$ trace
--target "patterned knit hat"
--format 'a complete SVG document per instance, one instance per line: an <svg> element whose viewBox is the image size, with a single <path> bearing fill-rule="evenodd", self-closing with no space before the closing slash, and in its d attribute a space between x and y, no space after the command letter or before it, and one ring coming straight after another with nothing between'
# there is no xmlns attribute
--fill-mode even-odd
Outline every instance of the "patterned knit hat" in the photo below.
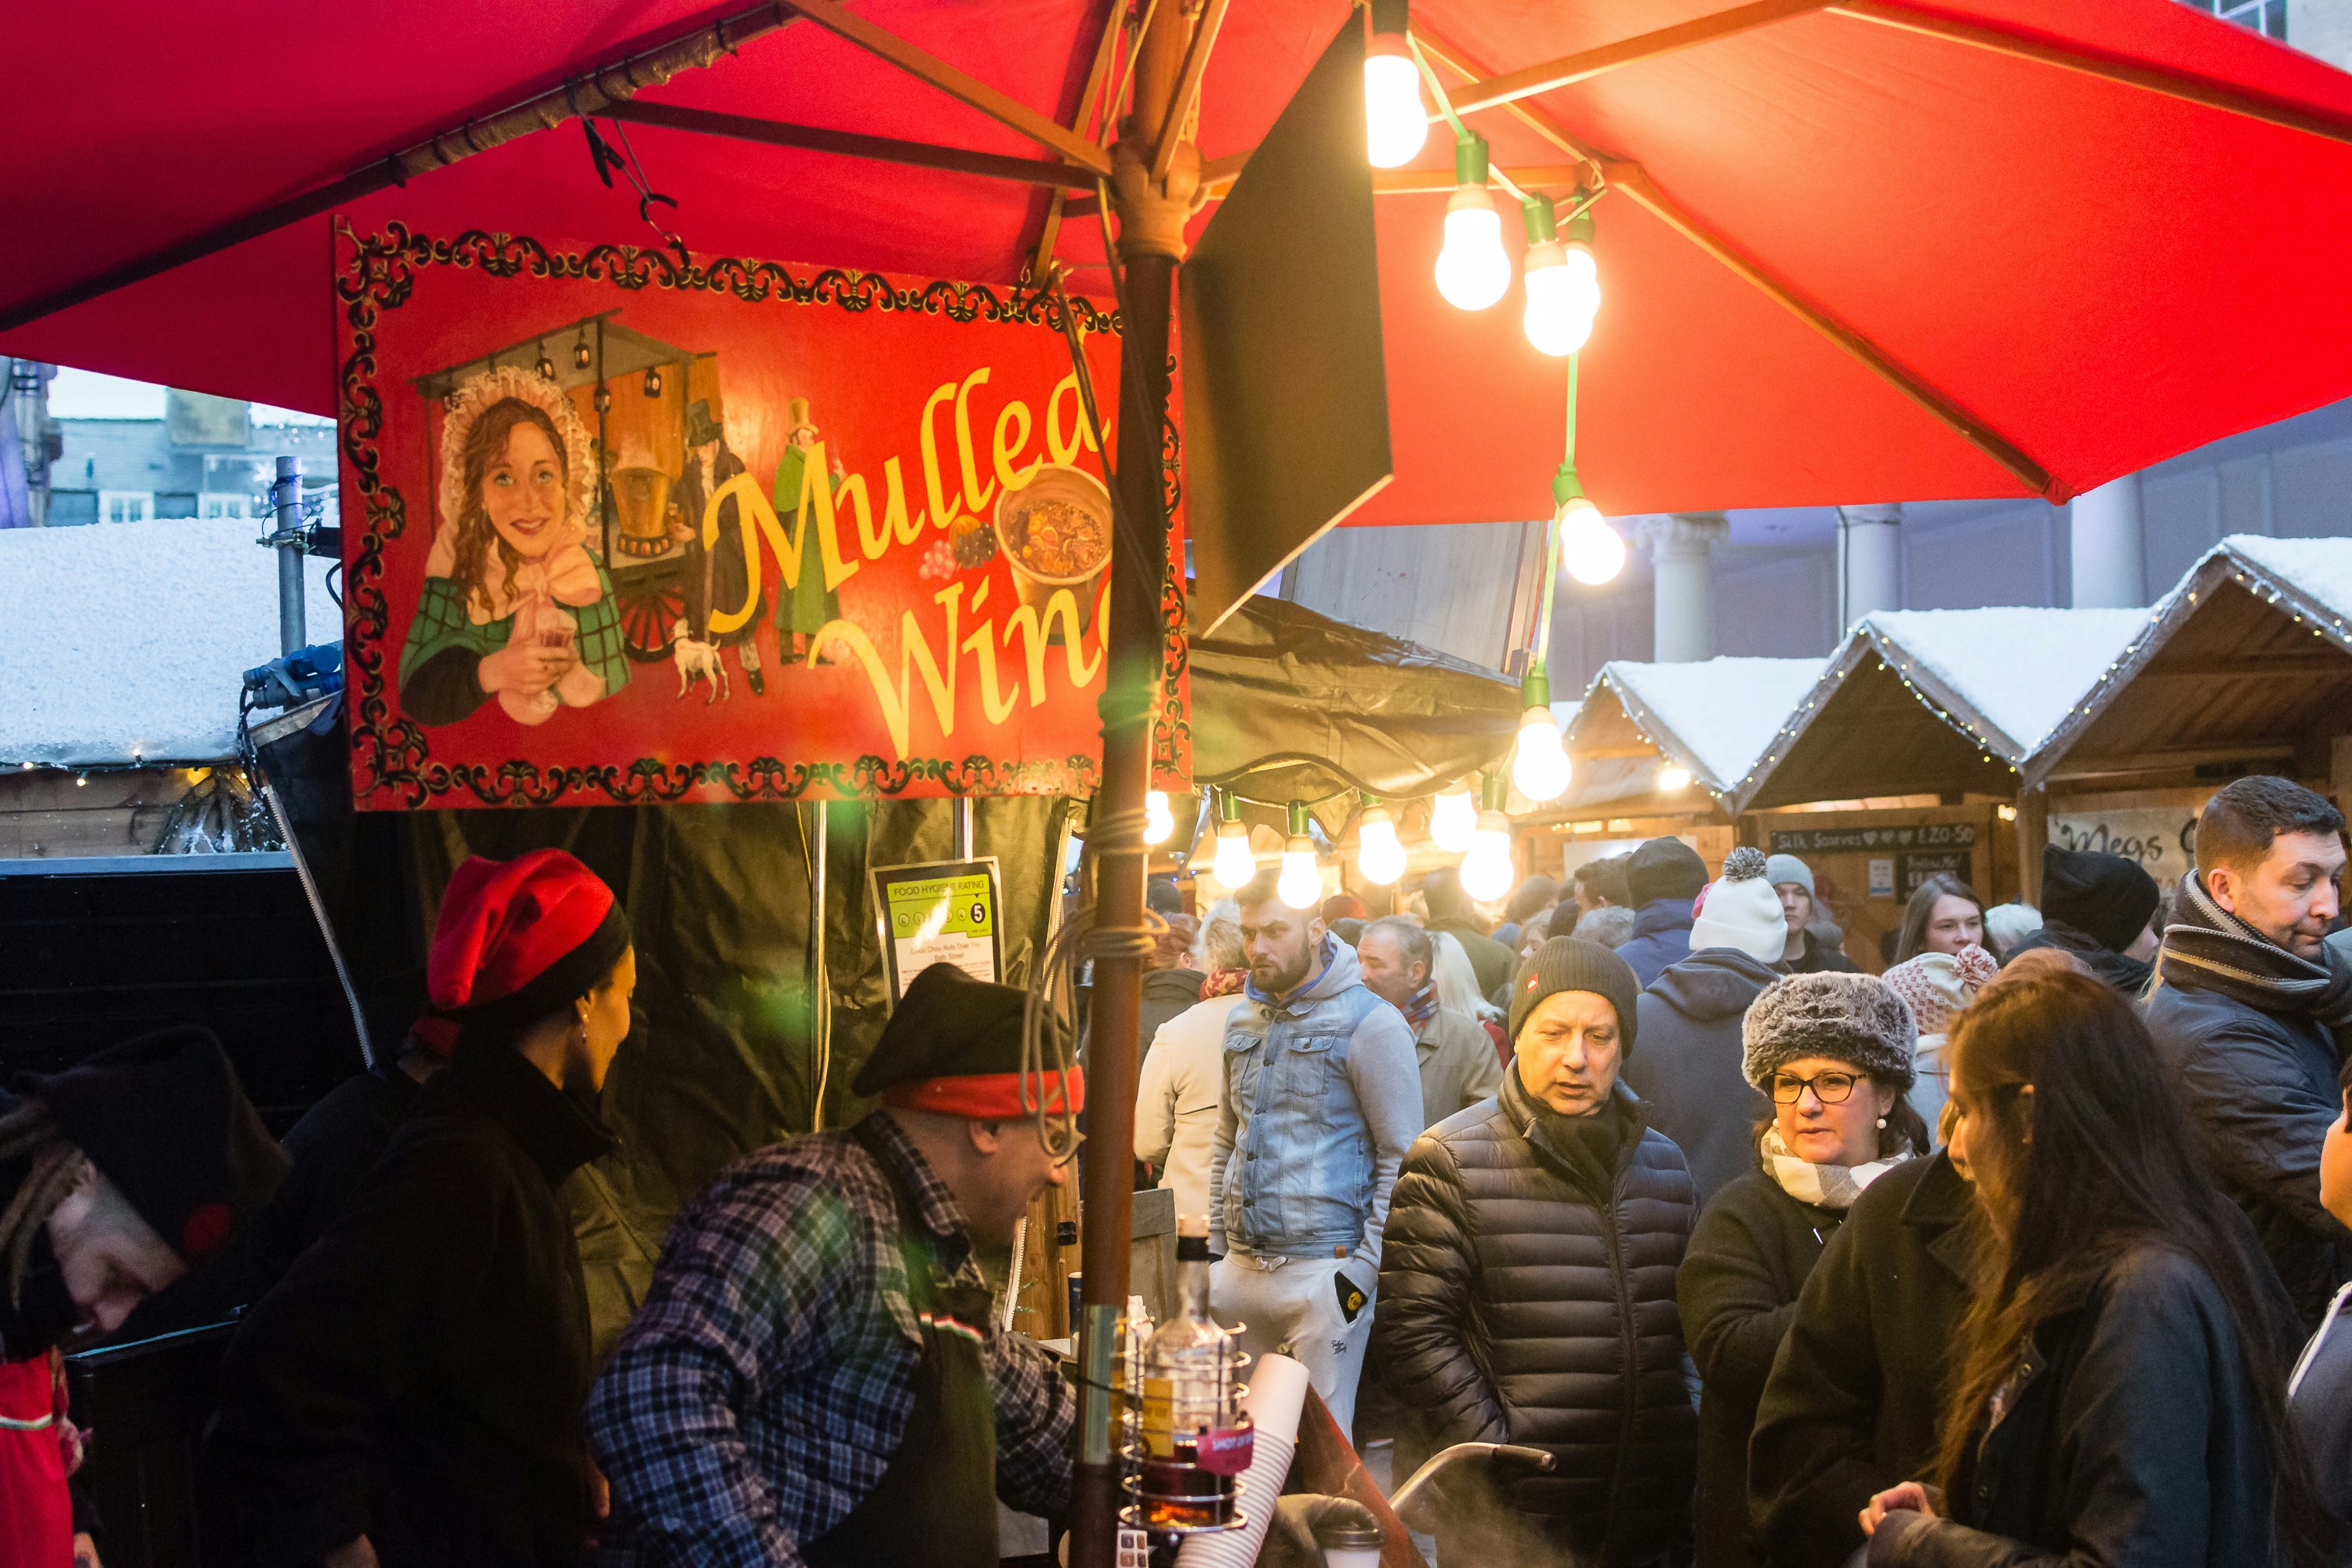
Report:
<svg viewBox="0 0 2352 1568"><path fill-rule="evenodd" d="M1984 948L1969 942L1957 955L1935 952L1923 952L1886 972L1884 980L1910 1008L1921 1035L1948 1033L1951 1019L1970 1004L1980 988L1999 973L1999 964Z"/></svg>
<svg viewBox="0 0 2352 1568"><path fill-rule="evenodd" d="M1868 974L1832 972L1788 975L1769 985L1751 1005L1743 1021L1744 1070L1750 1082L1762 1091L1783 1065L1809 1056L1849 1061L1874 1079L1907 1090L1914 1083L1917 1030L1909 1008L1885 981Z"/></svg>

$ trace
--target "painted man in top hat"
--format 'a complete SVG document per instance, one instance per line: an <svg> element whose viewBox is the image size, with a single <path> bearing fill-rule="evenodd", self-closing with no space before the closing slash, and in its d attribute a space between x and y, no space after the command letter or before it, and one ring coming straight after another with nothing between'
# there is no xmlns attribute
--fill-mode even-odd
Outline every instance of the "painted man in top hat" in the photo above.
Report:
<svg viewBox="0 0 2352 1568"><path fill-rule="evenodd" d="M787 535L798 530L800 542L797 584L779 592L775 621L784 639L785 657L797 660L809 654L813 638L840 615L838 595L827 586L818 532L796 516L809 461L822 436L811 419L810 400L796 396L788 402L787 448L777 466L772 492L773 508ZM835 454L830 475L822 477L833 490L838 490L845 472ZM827 662L819 649L821 662Z"/></svg>
<svg viewBox="0 0 2352 1568"><path fill-rule="evenodd" d="M702 520L709 498L747 468L729 445L708 400L697 399L687 415L688 465L678 486L679 522L685 543L687 615L672 628L673 642L689 638L715 648L735 647L753 694L764 694L763 672L757 639L762 606L750 593L747 553L751 548L738 500L731 497L720 503L716 519L716 542L706 547ZM713 634L710 625L712 616L745 609L745 621L733 630Z"/></svg>
<svg viewBox="0 0 2352 1568"><path fill-rule="evenodd" d="M737 1163L676 1218L644 1306L599 1379L587 1408L592 1446L614 1492L607 1564L807 1563L814 1567L994 1568L998 1502L1049 1518L1066 1513L1075 1394L1042 1348L993 1327L974 1249L1007 1247L1032 1197L1068 1178L1021 1107L1023 991L977 981L943 963L924 970L910 985L853 1087L883 1105L853 1128L792 1139ZM1030 1096L1060 1110L1059 1079L1047 1077ZM1069 1110L1083 1109L1083 1078L1072 1073Z"/></svg>

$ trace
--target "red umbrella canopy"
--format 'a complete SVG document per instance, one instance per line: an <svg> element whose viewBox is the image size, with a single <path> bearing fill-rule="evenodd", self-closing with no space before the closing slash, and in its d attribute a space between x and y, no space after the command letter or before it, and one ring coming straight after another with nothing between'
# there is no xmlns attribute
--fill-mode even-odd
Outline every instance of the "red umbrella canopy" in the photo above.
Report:
<svg viewBox="0 0 2352 1568"><path fill-rule="evenodd" d="M2205 441L2352 394L2352 310L2338 260L2352 248L2352 78L2169 0L1851 0L1837 5L1707 0L1426 0L1412 21L1447 88L1563 60L1576 79L1468 116L1505 169L1558 195L1593 177L1603 309L1581 364L1579 466L1595 500L1616 512L2039 493L2053 500ZM0 34L28 62L0 190L0 350L321 412L334 407L327 216L314 216L29 321L26 313L124 264L365 169L434 136L730 16L757 34L635 100L1040 162L1055 152L814 21L633 0L554 0L525 9L420 0L397 7L18 7ZM1396 481L1350 521L1444 523L1545 515L1560 446L1565 374L1521 336L1518 288L1484 313L1454 310L1433 287L1452 136L1440 125L1378 217ZM1040 185L635 122L627 140L697 259L741 255L1012 283L1036 252L1050 197ZM656 240L630 190L597 181L579 127L562 123L334 207L364 227L396 219L437 237L472 226L555 241ZM859 0L855 15L1043 117L1080 124L1105 24L1099 0ZM1253 0L1227 16L1204 76L1198 142L1213 167L1255 145L1350 9L1337 0ZM1052 245L1088 292L1105 294L1097 220L1073 212ZM1706 41L1659 50L1709 17Z"/></svg>

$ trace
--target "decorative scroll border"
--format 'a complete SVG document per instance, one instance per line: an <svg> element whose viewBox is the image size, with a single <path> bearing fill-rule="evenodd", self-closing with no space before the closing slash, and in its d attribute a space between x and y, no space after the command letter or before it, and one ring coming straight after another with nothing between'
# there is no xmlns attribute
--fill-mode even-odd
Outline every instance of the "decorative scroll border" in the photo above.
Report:
<svg viewBox="0 0 2352 1568"><path fill-rule="evenodd" d="M391 221L381 234L362 236L338 222L352 254L338 263L334 289L352 338L340 371L340 446L366 518L346 568L346 671L360 804L391 803L412 809L433 805L650 805L687 800L698 790L740 801L796 801L815 792L837 798L895 798L919 784L940 784L951 795L1092 795L1099 784L1099 758L1077 752L1058 760L1004 764L980 753L958 759L859 757L855 763L796 763L764 756L747 762L667 763L649 758L602 767L545 767L525 761L462 766L434 759L424 728L393 713L387 690L389 604L383 589L384 547L407 527L406 498L383 479L379 449L384 406L377 388L376 331L383 314L410 302L419 270L441 266L477 269L490 277L603 280L631 292L649 287L728 294L747 303L830 304L846 311L916 312L957 321L1061 326L1053 296L941 281L900 289L878 275L829 268L801 278L781 264L725 258L689 266L666 251L605 244L580 252L555 251L530 237L471 229L440 241ZM1152 733L1155 771L1188 776L1191 731L1183 700L1187 652L1181 567L1172 560L1162 592L1163 668ZM1081 331L1118 331L1117 318L1074 299ZM1179 441L1172 422L1164 432L1166 482L1173 510Z"/></svg>

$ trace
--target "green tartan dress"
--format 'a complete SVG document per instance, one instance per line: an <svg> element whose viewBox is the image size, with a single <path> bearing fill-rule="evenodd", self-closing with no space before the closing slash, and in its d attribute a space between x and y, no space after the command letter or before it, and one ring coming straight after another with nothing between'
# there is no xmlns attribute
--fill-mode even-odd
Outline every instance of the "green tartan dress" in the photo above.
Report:
<svg viewBox="0 0 2352 1568"><path fill-rule="evenodd" d="M820 542L813 527L805 527L800 540L798 582L791 590L779 586L774 613L775 624L781 631L813 636L840 615L837 593L826 591ZM772 505L780 521L787 531L795 527L807 454L802 448L788 447L777 467L772 490ZM828 489L837 491L841 482L838 477L827 475Z"/></svg>
<svg viewBox="0 0 2352 1568"><path fill-rule="evenodd" d="M402 709L410 717L427 725L451 723L468 716L488 699L477 677L479 658L504 648L511 634L514 616L477 623L470 618L464 591L449 577L426 577L399 662ZM628 684L629 668L613 587L601 559L590 549L602 595L587 605L559 605L575 621L577 647L582 663L604 679L607 697Z"/></svg>

